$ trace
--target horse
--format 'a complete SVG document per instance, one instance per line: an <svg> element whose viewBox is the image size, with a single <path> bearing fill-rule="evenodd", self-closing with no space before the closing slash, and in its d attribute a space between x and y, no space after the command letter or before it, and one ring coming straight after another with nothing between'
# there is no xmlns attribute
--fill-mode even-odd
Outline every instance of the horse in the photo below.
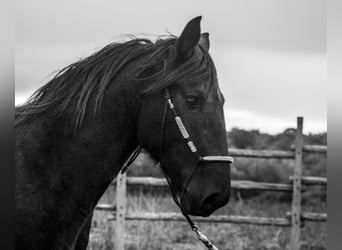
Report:
<svg viewBox="0 0 342 250"><path fill-rule="evenodd" d="M216 69L209 52L209 33L201 33L200 16L188 22L179 37L173 35L163 36L154 41L144 38L134 38L124 42L113 42L93 54L62 69L49 81L34 93L25 104L16 108L15 125L16 142L15 146L16 180L15 194L16 206L16 220L15 239L16 249L86 249L93 210L102 195L118 174L124 164L139 147L147 150L160 165L169 183L174 198L184 215L208 216L228 202L230 194L230 168L231 160L228 154L223 106L224 98L219 88Z"/></svg>

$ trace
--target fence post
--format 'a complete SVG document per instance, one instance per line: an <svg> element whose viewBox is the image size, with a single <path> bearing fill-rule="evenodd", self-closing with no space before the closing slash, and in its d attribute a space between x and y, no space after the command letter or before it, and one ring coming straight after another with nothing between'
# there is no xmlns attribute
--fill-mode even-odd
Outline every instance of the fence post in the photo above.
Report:
<svg viewBox="0 0 342 250"><path fill-rule="evenodd" d="M302 187L301 183L302 179L302 171L303 149L303 117L297 117L297 126L295 146L295 163L293 177L293 198L292 202L291 225L291 235L290 250L300 250L300 240L301 218L301 193Z"/></svg>
<svg viewBox="0 0 342 250"><path fill-rule="evenodd" d="M124 250L125 236L125 226L126 204L126 174L121 174L121 172L118 176L117 180L116 191L116 227L115 242L116 250Z"/></svg>

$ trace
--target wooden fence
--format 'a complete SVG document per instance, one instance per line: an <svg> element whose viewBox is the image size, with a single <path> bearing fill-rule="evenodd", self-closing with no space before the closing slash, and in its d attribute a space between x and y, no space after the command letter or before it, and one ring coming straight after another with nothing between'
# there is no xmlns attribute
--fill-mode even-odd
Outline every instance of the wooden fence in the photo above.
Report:
<svg viewBox="0 0 342 250"><path fill-rule="evenodd" d="M232 223L261 225L284 226L291 227L291 235L290 250L300 250L300 231L306 221L327 222L327 213L322 213L302 212L301 204L302 193L306 185L327 185L327 178L319 177L302 176L303 152L310 153L327 153L327 146L315 145L303 145L303 117L297 119L297 126L295 144L292 151L256 150L229 149L229 154L234 157L264 158L293 159L295 162L293 173L288 184L268 183L249 181L238 181L232 180L231 185L232 189L245 190L258 190L288 192L292 192L292 207L291 211L286 213L283 218L273 217L259 217L232 215L220 215L203 218L204 217L194 217L194 221L201 222ZM147 177L128 177L120 174L116 180L116 205L110 204L98 204L96 210L108 211L113 213L116 221L115 228L109 229L115 236L112 243L117 250L124 250L125 220L173 221L184 221L184 217L179 213L167 213L126 212L126 185L161 186L167 186L166 179Z"/></svg>

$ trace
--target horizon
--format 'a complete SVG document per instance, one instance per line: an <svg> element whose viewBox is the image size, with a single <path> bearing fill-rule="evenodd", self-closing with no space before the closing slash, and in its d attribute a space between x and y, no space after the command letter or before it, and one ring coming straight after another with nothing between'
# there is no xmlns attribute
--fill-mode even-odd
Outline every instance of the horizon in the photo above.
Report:
<svg viewBox="0 0 342 250"><path fill-rule="evenodd" d="M226 130L228 132L235 128L246 130L248 131L257 130L261 133L265 133L271 135L281 134L288 129L296 128L296 117L293 117L293 120L281 121L274 118L266 117L254 113L250 113L242 111L236 110L230 110L224 109L225 116ZM327 133L327 129L325 130L321 130L322 124L315 124L315 122L308 123L304 116L304 121L303 134L318 134ZM16 93L15 98L15 106L19 106L25 103L28 98L34 93L32 91L25 94L21 93ZM255 119L259 120L259 122L255 122ZM253 123L250 121L253 120ZM276 126L273 125L276 124Z"/></svg>

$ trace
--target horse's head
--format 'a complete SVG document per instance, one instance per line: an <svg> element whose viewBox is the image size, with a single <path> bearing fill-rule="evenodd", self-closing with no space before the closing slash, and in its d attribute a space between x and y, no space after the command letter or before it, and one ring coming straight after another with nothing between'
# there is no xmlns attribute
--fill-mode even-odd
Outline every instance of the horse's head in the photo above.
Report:
<svg viewBox="0 0 342 250"><path fill-rule="evenodd" d="M184 211L192 215L207 216L228 202L230 194L230 163L227 159L228 153L223 109L224 99L219 89L214 65L208 53L209 47L208 33L200 34L200 16L189 22L178 39L174 39L167 58L156 69L150 68L143 74L152 74L144 78L154 90L144 98L139 114L140 118L138 128L138 134L141 145L149 151L153 157L161 162L161 167L170 181L171 188L178 197ZM202 156L224 156L210 158L214 161L203 161ZM154 76L163 74L159 78Z"/></svg>

